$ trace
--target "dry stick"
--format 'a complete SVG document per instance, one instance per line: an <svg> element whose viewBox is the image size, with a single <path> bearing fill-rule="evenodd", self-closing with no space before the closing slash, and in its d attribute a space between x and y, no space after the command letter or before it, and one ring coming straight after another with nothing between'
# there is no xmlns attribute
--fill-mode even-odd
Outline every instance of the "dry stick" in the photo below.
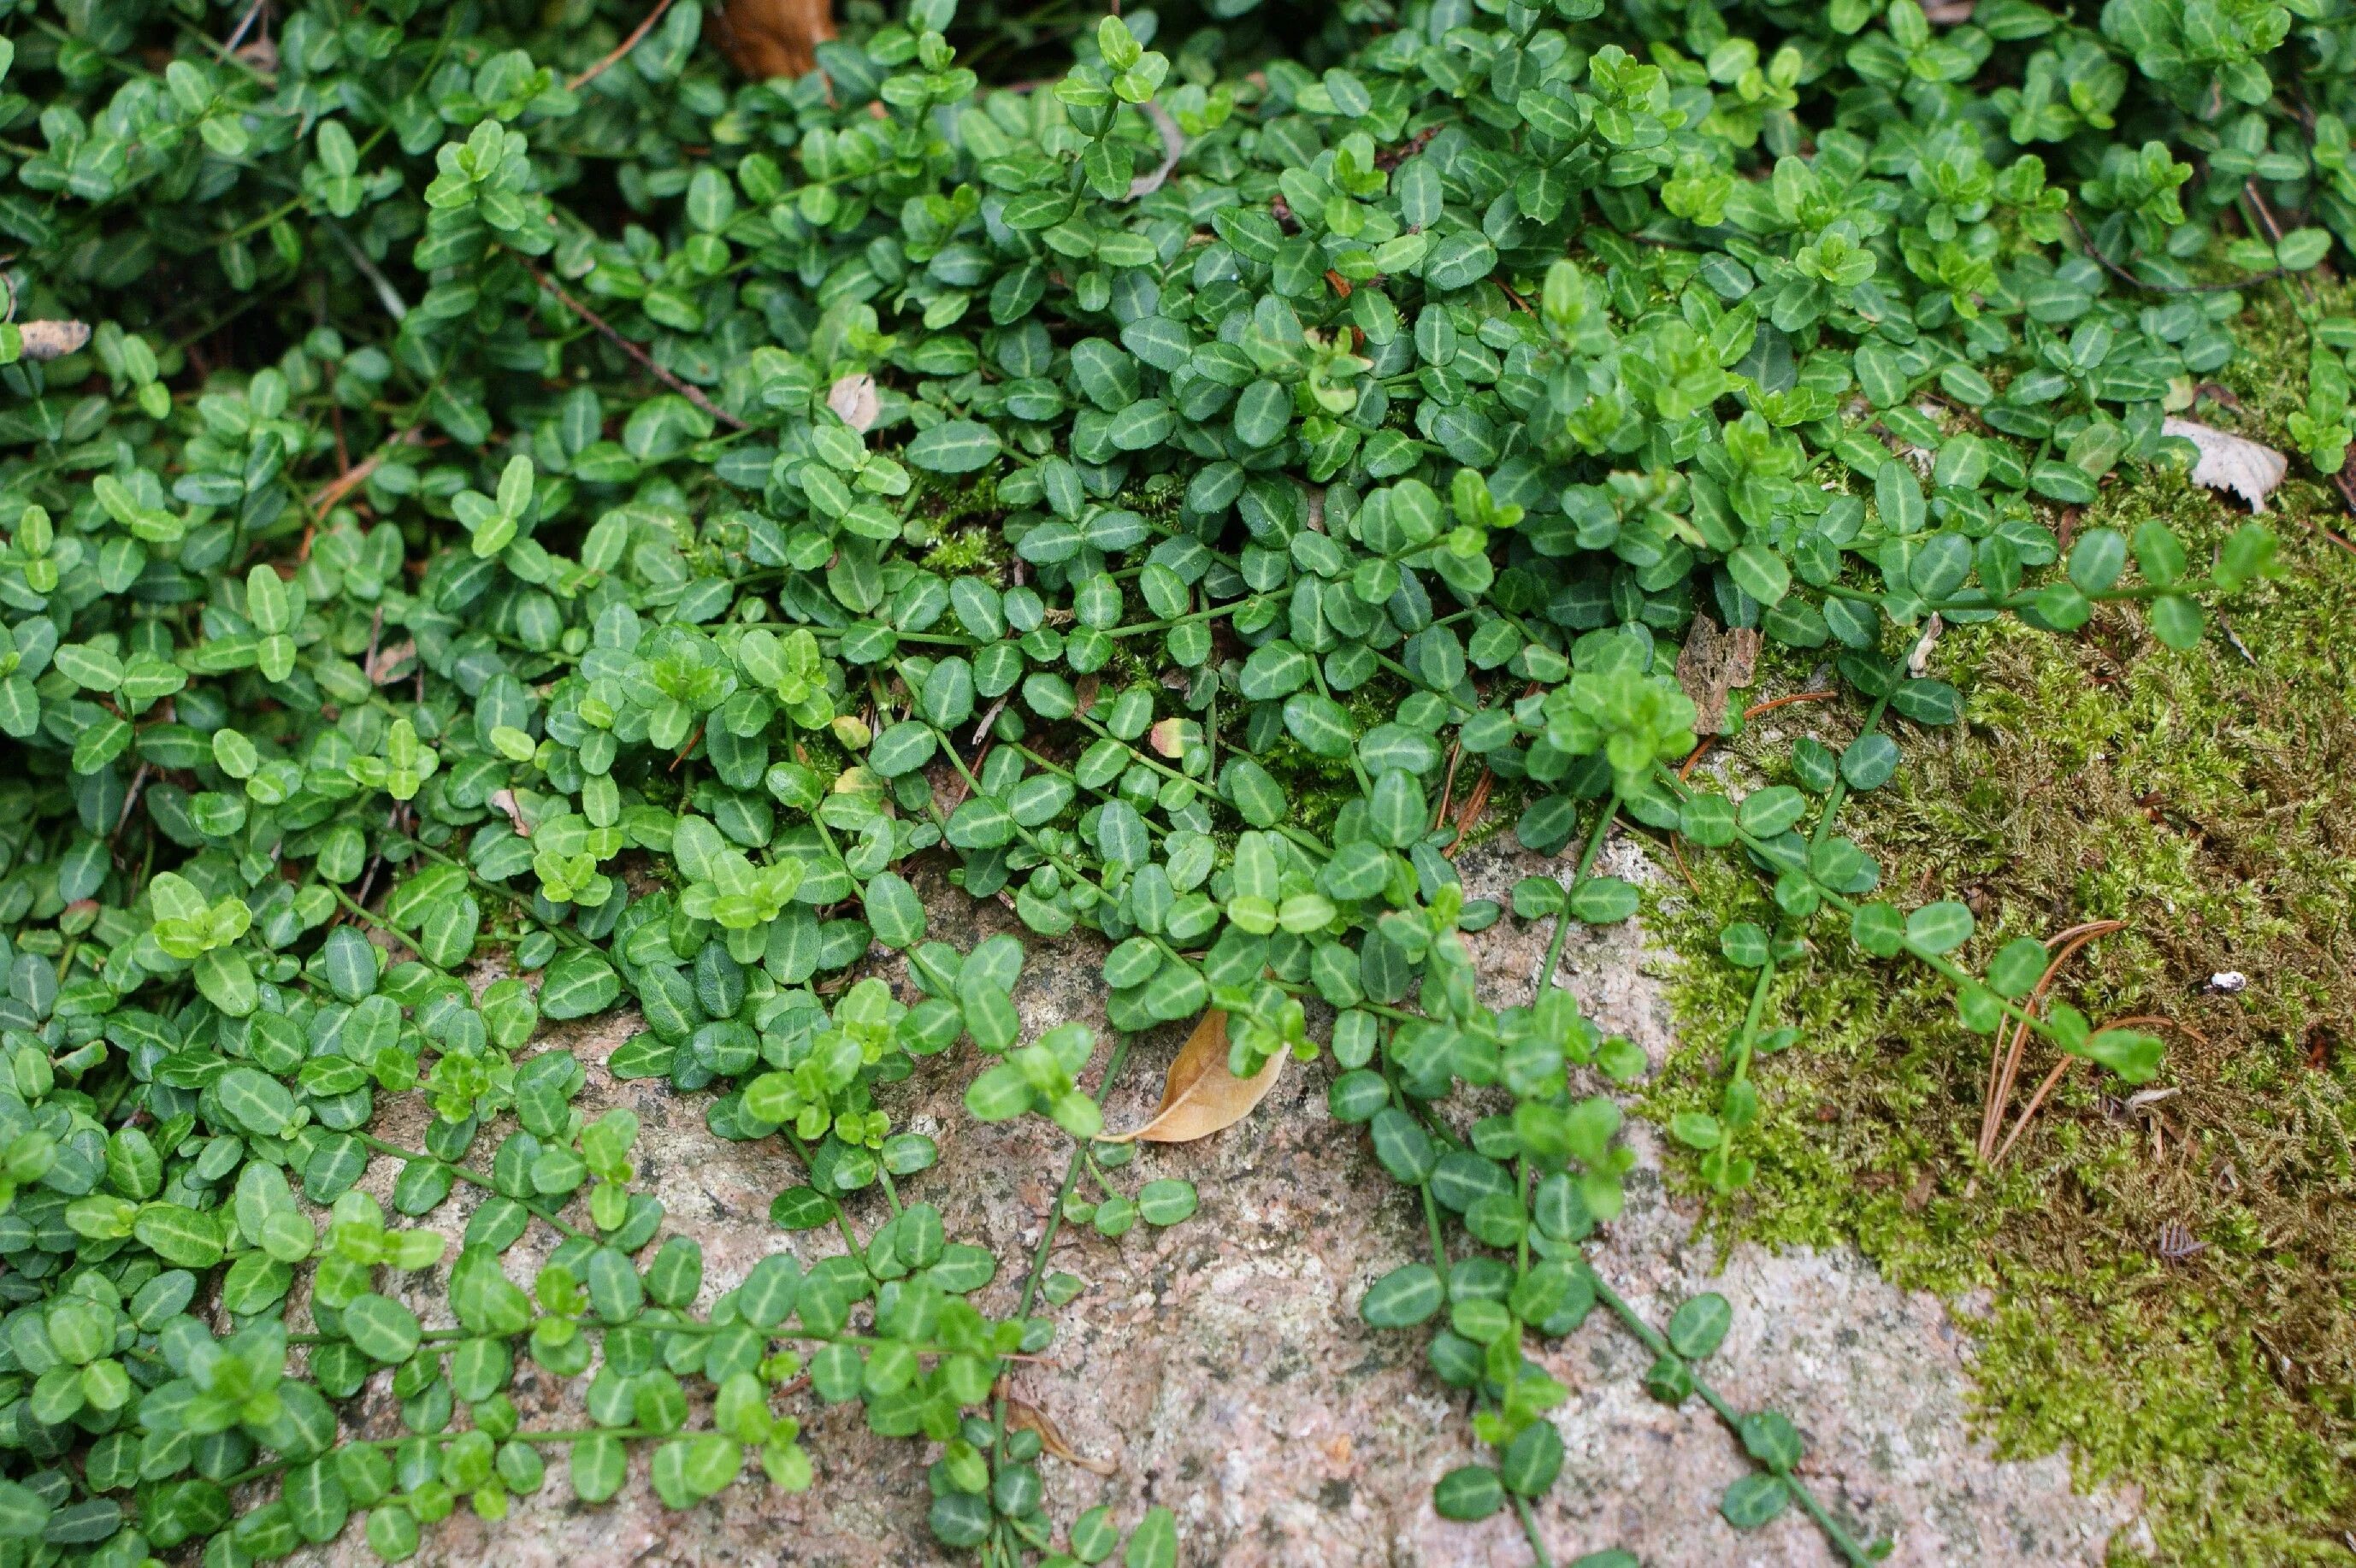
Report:
<svg viewBox="0 0 2356 1568"><path fill-rule="evenodd" d="M2343 464L2342 469L2331 476L2350 513L2356 516L2356 485ZM2318 522L2310 521L2308 525L2343 550L2356 555L2356 546L2344 537Z"/></svg>
<svg viewBox="0 0 2356 1568"><path fill-rule="evenodd" d="M377 470L396 447L421 444L420 427L412 426L391 440L357 465L325 486L311 497L309 507L316 517L323 517Z"/></svg>
<svg viewBox="0 0 2356 1568"><path fill-rule="evenodd" d="M150 764L143 761L135 773L111 837L120 836L151 772Z"/></svg>
<svg viewBox="0 0 2356 1568"><path fill-rule="evenodd" d="M1753 705L1746 709L1741 717L1745 722L1764 713L1790 704L1830 700L1840 694L1831 690L1811 690L1788 694ZM1688 779L1692 769L1720 741L1719 736L1706 736L1701 738L1694 751L1677 771L1680 780Z"/></svg>
<svg viewBox="0 0 2356 1568"><path fill-rule="evenodd" d="M2244 194L2265 226L2272 244L2278 248L2283 238L2283 230L2271 208L2258 189L2255 178L2252 176L2244 180ZM2311 283L2306 276L2300 274L2298 282L2310 310L2317 304L2316 296ZM2278 267L2276 272L2279 276L2283 270Z"/></svg>
<svg viewBox="0 0 2356 1568"><path fill-rule="evenodd" d="M517 258L537 283L637 362L640 367L720 422L736 431L747 428L744 421L712 402L704 393L657 364L640 347L626 338L536 266Z"/></svg>
<svg viewBox="0 0 2356 1568"><path fill-rule="evenodd" d="M233 55L242 43L247 33L260 16L264 7L265 0L255 0L242 16L226 43L220 46L223 55Z"/></svg>
<svg viewBox="0 0 2356 1568"><path fill-rule="evenodd" d="M2008 1040L2001 1027L1996 1043L2004 1046L2001 1051L1992 1049L1989 1083L1984 1103L1982 1126L1976 1148L1983 1162L1993 1159L1996 1141L2003 1122L2003 1106L2008 1102L2028 1043L2029 1029L2026 1019L2037 1014L2040 1001L2065 963L2081 947L2096 937L2123 927L2125 922L2094 922L2073 927L2045 941L2049 951L2054 954L2044 975L2022 1006L2020 1022L2013 1027Z"/></svg>
<svg viewBox="0 0 2356 1568"><path fill-rule="evenodd" d="M2008 1046L2001 1053L1992 1050L1990 1075L1977 1148L1983 1163L1994 1158L1994 1146L2004 1117L2002 1108L2011 1093L2031 1033L2028 1020L2037 1015L2040 1004L2062 967L2078 950L2097 938L2125 928L2126 921L2107 920L2083 923L2045 940L2046 948L2053 955L2043 975L2023 1004ZM1998 1041L2004 1040L2004 1029L1998 1029Z"/></svg>
<svg viewBox="0 0 2356 1568"><path fill-rule="evenodd" d="M1755 704L1744 710L1742 717L1744 722L1773 709L1791 704L1830 700L1840 694L1831 690L1810 690L1788 694ZM1719 736L1704 736L1676 772L1680 781L1689 780L1692 770L1718 742ZM1677 836L1672 835L1670 843L1677 869L1690 889L1698 896L1701 891L1683 857Z"/></svg>
<svg viewBox="0 0 2356 1568"><path fill-rule="evenodd" d="M654 8L628 36L613 50L591 67L567 82L568 91L576 91L615 65L630 53L667 12L673 0L659 0Z"/></svg>
<svg viewBox="0 0 2356 1568"><path fill-rule="evenodd" d="M2089 255L2105 270L2136 289L2158 293L2199 293L2239 291L2269 282L2285 274L2280 267L2234 282L2209 284L2160 284L2140 279L2114 261L2095 244L2073 211L2065 209L2064 214Z"/></svg>

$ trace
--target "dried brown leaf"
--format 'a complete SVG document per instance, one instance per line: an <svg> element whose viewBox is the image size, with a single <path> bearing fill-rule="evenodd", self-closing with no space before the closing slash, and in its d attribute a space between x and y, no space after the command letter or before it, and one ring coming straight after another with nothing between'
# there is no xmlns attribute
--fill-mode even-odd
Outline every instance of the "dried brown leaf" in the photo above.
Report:
<svg viewBox="0 0 2356 1568"><path fill-rule="evenodd" d="M1100 1477L1109 1477L1118 1473L1118 1466L1110 1461L1083 1457L1076 1452L1050 1417L1038 1408L1017 1397L1009 1396L1007 1424L1011 1428L1032 1430L1039 1435L1043 1451L1050 1456Z"/></svg>
<svg viewBox="0 0 2356 1568"><path fill-rule="evenodd" d="M528 838L531 834L531 828L524 816L511 790L504 788L491 792L487 802L508 816L516 834Z"/></svg>
<svg viewBox="0 0 2356 1568"><path fill-rule="evenodd" d="M837 37L830 0L733 0L707 15L707 25L720 47L744 75L759 80L784 77L798 78L815 68L815 45Z"/></svg>
<svg viewBox="0 0 2356 1568"><path fill-rule="evenodd" d="M1724 631L1708 614L1697 613L1675 667L1676 679L1698 709L1695 731L1702 736L1725 732L1728 699L1733 690L1751 685L1762 641L1758 630L1748 627Z"/></svg>
<svg viewBox="0 0 2356 1568"><path fill-rule="evenodd" d="M2190 476L2196 485L2237 495L2257 513L2265 513L2266 498L2283 483L2288 470L2286 456L2259 443L2189 420L2170 416L2163 420L2163 435L2190 440L2200 453Z"/></svg>
<svg viewBox="0 0 2356 1568"><path fill-rule="evenodd" d="M1162 1101L1154 1116L1144 1125L1130 1132L1099 1139L1108 1143L1147 1142L1173 1143L1194 1141L1222 1130L1248 1115L1266 1096L1280 1077L1287 1052L1279 1051L1250 1079L1238 1079L1229 1071L1226 1014L1214 1008L1205 1012L1169 1068Z"/></svg>
<svg viewBox="0 0 2356 1568"><path fill-rule="evenodd" d="M873 376L865 373L854 373L841 377L831 385L827 400L829 408L852 430L863 434L873 427L880 414L880 403Z"/></svg>

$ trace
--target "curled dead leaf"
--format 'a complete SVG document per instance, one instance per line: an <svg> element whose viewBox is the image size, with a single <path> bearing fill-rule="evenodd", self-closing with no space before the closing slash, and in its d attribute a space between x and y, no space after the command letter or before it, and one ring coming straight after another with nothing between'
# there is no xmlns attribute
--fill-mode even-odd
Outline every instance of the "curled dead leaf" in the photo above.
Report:
<svg viewBox="0 0 2356 1568"><path fill-rule="evenodd" d="M1675 666L1676 679L1698 710L1695 731L1705 736L1725 731L1728 699L1732 690L1752 684L1762 637L1755 628L1721 629L1707 613L1697 613Z"/></svg>
<svg viewBox="0 0 2356 1568"><path fill-rule="evenodd" d="M92 329L85 323L76 320L33 320L18 324L22 358L36 361L51 361L78 351L89 342Z"/></svg>
<svg viewBox="0 0 2356 1568"><path fill-rule="evenodd" d="M1134 201L1152 193L1163 185L1184 150L1183 135L1173 117L1158 101L1149 98L1139 107L1152 123L1162 142L1163 155L1156 167L1133 177L1126 199Z"/></svg>
<svg viewBox="0 0 2356 1568"><path fill-rule="evenodd" d="M863 434L873 427L880 414L880 403L873 376L865 373L853 373L840 378L830 387L827 400L829 408L852 430Z"/></svg>
<svg viewBox="0 0 2356 1568"><path fill-rule="evenodd" d="M1237 1079L1229 1069L1226 1014L1214 1008L1205 1013L1168 1070L1163 1098L1153 1118L1138 1129L1098 1140L1108 1143L1150 1142L1173 1143L1194 1141L1225 1129L1248 1115L1266 1096L1280 1077L1287 1052L1280 1051L1249 1079Z"/></svg>
<svg viewBox="0 0 2356 1568"><path fill-rule="evenodd" d="M512 791L503 788L492 792L487 798L487 803L504 813L509 820L515 832L520 837L530 837L531 827L523 815Z"/></svg>
<svg viewBox="0 0 2356 1568"><path fill-rule="evenodd" d="M2286 475L2288 464L2286 455L2259 443L2189 420L2169 416L2162 422L2163 435L2190 440L2200 453L2190 475L2192 483L2208 488L2231 492L2244 500L2254 513L2265 513L2266 498L2281 485Z"/></svg>
<svg viewBox="0 0 2356 1568"><path fill-rule="evenodd" d="M837 37L831 0L733 0L709 14L707 25L716 43L744 75L758 80L784 77L798 78L815 68L815 45Z"/></svg>
<svg viewBox="0 0 2356 1568"><path fill-rule="evenodd" d="M1118 1466L1107 1460L1087 1458L1076 1453L1051 1418L1041 1410L1018 1397L1009 1396L1007 1402L1007 1424L1011 1428L1031 1430L1038 1435L1043 1451L1058 1459L1100 1477L1109 1477L1118 1473Z"/></svg>
<svg viewBox="0 0 2356 1568"><path fill-rule="evenodd" d="M1921 679L1927 676L1931 654L1944 629L1943 618L1936 611L1927 618L1921 635L1907 657L1907 673L1911 678Z"/></svg>
<svg viewBox="0 0 2356 1568"><path fill-rule="evenodd" d="M385 685L400 678L408 666L416 658L415 644L411 640L404 640L390 646L380 648L370 659L367 668L368 677L373 685Z"/></svg>

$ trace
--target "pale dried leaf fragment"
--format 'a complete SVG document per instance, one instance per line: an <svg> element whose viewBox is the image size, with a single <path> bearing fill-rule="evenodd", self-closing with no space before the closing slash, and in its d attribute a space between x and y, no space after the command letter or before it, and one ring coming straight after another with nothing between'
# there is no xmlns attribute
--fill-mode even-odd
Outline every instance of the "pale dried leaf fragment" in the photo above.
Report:
<svg viewBox="0 0 2356 1568"><path fill-rule="evenodd" d="M2207 488L2230 492L2241 497L2256 513L2265 513L2266 498L2283 483L2288 469L2286 455L2259 443L2189 420L2169 417L2163 420L2162 434L2191 441L2200 453L2190 476L2193 483Z"/></svg>
<svg viewBox="0 0 2356 1568"><path fill-rule="evenodd" d="M1752 684L1761 645L1761 634L1754 628L1722 629L1708 614L1697 613L1675 667L1676 680L1698 709L1694 731L1702 736L1725 732L1726 711L1730 692Z"/></svg>
<svg viewBox="0 0 2356 1568"><path fill-rule="evenodd" d="M873 376L865 372L842 376L832 384L828 396L828 406L851 429L863 434L873 427L880 414L880 402Z"/></svg>
<svg viewBox="0 0 2356 1568"><path fill-rule="evenodd" d="M504 813L519 837L530 837L531 828L511 790L503 788L492 792L487 798L487 803Z"/></svg>
<svg viewBox="0 0 2356 1568"><path fill-rule="evenodd" d="M79 351L90 341L92 329L86 324L78 320L33 320L17 324L23 358L35 361L52 361Z"/></svg>
<svg viewBox="0 0 2356 1568"><path fill-rule="evenodd" d="M1126 199L1135 201L1161 188L1183 155L1185 144L1183 133L1172 116L1158 101L1149 99L1139 107L1154 125L1162 145L1163 156L1155 168L1133 177Z"/></svg>
<svg viewBox="0 0 2356 1568"><path fill-rule="evenodd" d="M1007 1403L1007 1424L1011 1428L1031 1430L1039 1435L1043 1451L1052 1456L1099 1477L1108 1477L1118 1473L1119 1467L1111 1461L1084 1457L1076 1452L1052 1419L1037 1407L1018 1397L1009 1396Z"/></svg>
<svg viewBox="0 0 2356 1568"><path fill-rule="evenodd" d="M404 640L376 651L366 668L370 683L380 686L389 684L402 677L407 667L417 656L414 640Z"/></svg>
<svg viewBox="0 0 2356 1568"><path fill-rule="evenodd" d="M1152 1142L1173 1143L1195 1141L1228 1127L1249 1114L1276 1084L1288 1052L1279 1051L1250 1079L1238 1079L1229 1071L1226 1014L1214 1008L1205 1012L1169 1068L1162 1102L1152 1119L1131 1132L1100 1138L1105 1143Z"/></svg>
<svg viewBox="0 0 2356 1568"><path fill-rule="evenodd" d="M1927 619L1921 635L1908 656L1906 667L1909 678L1921 679L1927 676L1931 655L1944 628L1943 618L1934 611Z"/></svg>

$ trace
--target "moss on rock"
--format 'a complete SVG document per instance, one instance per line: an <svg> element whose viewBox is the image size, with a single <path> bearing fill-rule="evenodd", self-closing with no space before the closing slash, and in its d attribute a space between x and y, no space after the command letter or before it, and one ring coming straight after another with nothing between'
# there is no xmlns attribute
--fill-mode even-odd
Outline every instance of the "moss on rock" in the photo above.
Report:
<svg viewBox="0 0 2356 1568"><path fill-rule="evenodd" d="M1975 1155L1991 1048L1956 1023L1945 987L1917 970L1865 957L1826 926L1810 962L1778 977L1770 1018L1800 1026L1800 1042L1757 1069L1767 1110L1745 1146L1759 1162L1756 1186L1711 1208L1723 1231L1783 1244L1854 1242L1901 1282L1944 1292L1980 1317L1980 1415L2007 1454L2071 1449L2081 1479L2142 1486L2148 1530L2114 1544L2115 1561L2205 1563L2344 1562L2356 1513L2356 560L2323 531L2344 521L2331 488L2295 479L2274 497L2286 573L2227 604L2197 650L2169 654L2131 609L2109 608L2071 640L2006 625L1949 629L1933 668L1971 695L1965 727L1902 736L1908 762L1893 783L1847 806L1841 825L1882 859L1886 892L1902 904L1962 897L1980 914L1979 959L2007 940L2109 917L2129 923L2075 958L2057 991L2097 1019L2143 1014L2171 1019L2162 1074L2140 1095L2091 1072L2067 1077L2006 1159L1984 1168ZM1655 900L1656 931L1687 958L1677 988L1685 1050L1651 1096L1655 1114L1714 1106L1719 1051L1740 1025L1751 979L1717 958L1719 926L1762 916L1763 898L1747 871L1689 854L1691 887ZM2244 333L2283 361L2242 367L2240 407L2203 404L2198 418L2276 443L2303 388L2304 333L2276 301ZM2075 526L2166 520L2203 552L2245 519L2178 475L2121 474ZM1778 709L1760 737L1806 730L1839 747L1862 712L1847 701ZM1764 783L1786 748L1737 741L1723 765ZM2053 1058L2033 1046L2008 1114L2015 1117ZM1799 685L1812 666L1786 659L1765 682Z"/></svg>

